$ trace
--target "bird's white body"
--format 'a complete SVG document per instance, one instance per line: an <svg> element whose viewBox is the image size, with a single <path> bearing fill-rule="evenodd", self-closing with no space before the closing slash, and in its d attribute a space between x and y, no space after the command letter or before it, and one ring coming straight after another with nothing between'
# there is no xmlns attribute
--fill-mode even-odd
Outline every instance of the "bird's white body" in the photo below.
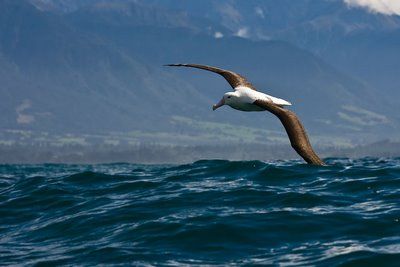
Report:
<svg viewBox="0 0 400 267"><path fill-rule="evenodd" d="M239 86L234 88L235 91L224 94L224 103L235 109L243 111L265 111L260 107L253 104L256 100L262 100L270 102L280 106L289 106L292 104L285 100L271 96L267 94L256 91L248 87L243 86Z"/></svg>

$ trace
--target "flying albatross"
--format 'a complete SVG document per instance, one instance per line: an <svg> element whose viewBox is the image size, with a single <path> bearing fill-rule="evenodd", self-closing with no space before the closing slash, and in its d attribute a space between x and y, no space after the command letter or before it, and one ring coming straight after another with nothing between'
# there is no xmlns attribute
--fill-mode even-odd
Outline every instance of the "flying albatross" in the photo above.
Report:
<svg viewBox="0 0 400 267"><path fill-rule="evenodd" d="M165 66L184 67L190 67L210 71L218 74L224 77L234 90L234 92L226 92L223 97L217 104L213 105L213 111L224 105L228 105L233 108L242 111L268 111L278 117L285 129L290 140L291 145L293 148L307 163L317 165L324 165L324 163L314 151L309 141L306 131L295 113L283 107L288 106L292 104L285 100L268 95L257 91L255 87L242 76L234 72L210 66L195 64L169 64Z"/></svg>

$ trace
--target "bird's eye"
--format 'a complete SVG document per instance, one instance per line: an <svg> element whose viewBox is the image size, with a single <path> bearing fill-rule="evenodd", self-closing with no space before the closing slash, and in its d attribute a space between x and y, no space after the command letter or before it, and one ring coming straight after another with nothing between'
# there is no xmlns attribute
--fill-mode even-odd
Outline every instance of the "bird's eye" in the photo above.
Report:
<svg viewBox="0 0 400 267"><path fill-rule="evenodd" d="M231 96L228 96L228 98L231 98Z"/></svg>

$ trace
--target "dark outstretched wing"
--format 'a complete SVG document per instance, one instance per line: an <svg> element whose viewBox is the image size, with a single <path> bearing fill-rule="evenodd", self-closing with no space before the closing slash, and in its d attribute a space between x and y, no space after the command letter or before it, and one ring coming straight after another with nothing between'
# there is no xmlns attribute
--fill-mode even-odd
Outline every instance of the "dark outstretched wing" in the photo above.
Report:
<svg viewBox="0 0 400 267"><path fill-rule="evenodd" d="M231 86L233 88L235 88L239 86L245 86L250 88L256 91L255 87L242 76L234 72L210 66L205 65L193 64L168 64L164 66L186 67L189 67L201 69L213 72L218 74L224 77Z"/></svg>
<svg viewBox="0 0 400 267"><path fill-rule="evenodd" d="M325 165L324 163L317 155L314 151L310 143L306 132L302 124L296 114L293 112L267 101L261 100L257 100L252 104L254 104L272 113L279 118L285 129L290 140L292 146L296 151L307 163L317 165Z"/></svg>

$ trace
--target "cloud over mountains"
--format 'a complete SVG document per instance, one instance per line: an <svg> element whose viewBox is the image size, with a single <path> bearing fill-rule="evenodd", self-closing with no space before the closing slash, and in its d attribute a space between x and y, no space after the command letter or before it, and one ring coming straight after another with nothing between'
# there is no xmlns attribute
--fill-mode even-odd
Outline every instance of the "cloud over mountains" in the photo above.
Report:
<svg viewBox="0 0 400 267"><path fill-rule="evenodd" d="M356 7L357 6L367 8L370 12L380 13L388 15L400 15L400 1L398 0L344 0L344 2L348 5L352 7Z"/></svg>

